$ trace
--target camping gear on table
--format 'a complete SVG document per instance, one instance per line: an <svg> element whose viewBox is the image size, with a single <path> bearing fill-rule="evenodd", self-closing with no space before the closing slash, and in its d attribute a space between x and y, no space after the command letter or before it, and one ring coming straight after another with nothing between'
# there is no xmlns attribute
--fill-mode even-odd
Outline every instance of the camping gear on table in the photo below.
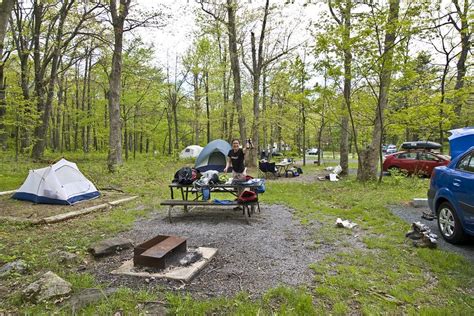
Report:
<svg viewBox="0 0 474 316"><path fill-rule="evenodd" d="M76 164L65 159L62 159L54 164L44 168L34 170L30 170L28 176L22 185L11 198L29 201L36 203L57 204L70 205L82 201L97 198L100 194L92 182L81 173Z"/></svg>
<svg viewBox="0 0 474 316"><path fill-rule="evenodd" d="M207 144L196 159L195 168L202 172L209 170L216 170L221 172L225 169L228 154L231 149L231 145L227 142L221 139L217 139Z"/></svg>
<svg viewBox="0 0 474 316"><path fill-rule="evenodd" d="M181 159L190 158L197 158L203 149L203 147L196 145L190 145L183 149L179 155L179 156Z"/></svg>
<svg viewBox="0 0 474 316"><path fill-rule="evenodd" d="M191 184L197 179L201 176L200 175L198 171L189 167L184 167L180 169L175 173L174 178L172 182L182 184Z"/></svg>

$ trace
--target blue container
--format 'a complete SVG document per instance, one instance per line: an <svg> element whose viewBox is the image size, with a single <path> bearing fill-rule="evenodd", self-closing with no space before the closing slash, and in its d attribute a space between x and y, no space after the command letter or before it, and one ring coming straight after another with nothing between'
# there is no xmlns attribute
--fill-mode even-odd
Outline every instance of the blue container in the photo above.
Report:
<svg viewBox="0 0 474 316"><path fill-rule="evenodd" d="M210 188L206 186L201 188L202 190L202 198L205 202L206 201L210 199Z"/></svg>
<svg viewBox="0 0 474 316"><path fill-rule="evenodd" d="M474 127L465 127L467 128L462 128L451 130L452 136L448 137L450 145L450 149L451 161L457 156L467 151L470 147L474 146Z"/></svg>

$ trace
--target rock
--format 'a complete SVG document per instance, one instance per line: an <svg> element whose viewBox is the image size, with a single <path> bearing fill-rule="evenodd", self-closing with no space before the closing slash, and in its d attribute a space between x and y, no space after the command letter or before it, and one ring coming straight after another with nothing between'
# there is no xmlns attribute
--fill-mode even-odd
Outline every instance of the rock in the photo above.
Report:
<svg viewBox="0 0 474 316"><path fill-rule="evenodd" d="M7 297L10 292L10 289L8 287L1 285L0 286L0 302L5 298Z"/></svg>
<svg viewBox="0 0 474 316"><path fill-rule="evenodd" d="M143 304L143 308L145 315L168 315L167 310L163 303L157 302L146 302Z"/></svg>
<svg viewBox="0 0 474 316"><path fill-rule="evenodd" d="M417 208L420 207L428 207L428 199L426 198L414 198L412 202L413 207Z"/></svg>
<svg viewBox="0 0 474 316"><path fill-rule="evenodd" d="M118 238L112 238L101 241L90 246L89 251L96 257L98 257L116 253L116 252L125 249L133 248L133 244L131 240L124 238L116 237Z"/></svg>
<svg viewBox="0 0 474 316"><path fill-rule="evenodd" d="M14 272L23 274L27 269L27 263L24 261L20 259L6 264L1 267L0 270L0 278L2 278L8 276L9 274Z"/></svg>
<svg viewBox="0 0 474 316"><path fill-rule="evenodd" d="M51 258L55 258L59 263L70 264L75 263L79 264L83 262L81 258L80 258L75 254L67 252L67 251L58 250L53 252L49 255Z"/></svg>
<svg viewBox="0 0 474 316"><path fill-rule="evenodd" d="M54 273L48 270L40 279L35 282L31 283L28 287L23 290L23 295L26 300L33 302L39 302L66 295L71 292L71 284L64 280Z"/></svg>
<svg viewBox="0 0 474 316"><path fill-rule="evenodd" d="M103 289L92 288L88 289L85 289L79 293L73 296L67 301L63 303L63 306L70 307L74 311L79 310L89 304L94 303L98 301L111 295L117 291L117 288L111 288Z"/></svg>

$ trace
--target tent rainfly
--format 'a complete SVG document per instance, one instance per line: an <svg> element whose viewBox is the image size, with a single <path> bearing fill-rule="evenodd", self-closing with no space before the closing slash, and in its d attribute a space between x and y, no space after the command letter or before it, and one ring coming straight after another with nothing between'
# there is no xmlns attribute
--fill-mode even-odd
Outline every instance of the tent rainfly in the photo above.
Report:
<svg viewBox="0 0 474 316"><path fill-rule="evenodd" d="M226 141L219 139L214 140L207 144L196 159L195 168L202 172L209 170L216 170L222 172L226 165L226 161L228 153L231 149L231 145Z"/></svg>
<svg viewBox="0 0 474 316"><path fill-rule="evenodd" d="M191 145L189 146L188 146L184 149L181 152L179 156L181 159L188 158L197 158L203 149L203 147L196 145Z"/></svg>
<svg viewBox="0 0 474 316"><path fill-rule="evenodd" d="M11 198L29 201L36 203L57 204L71 205L81 201L93 199L99 197L100 195L93 183L86 178L79 170L76 164L63 159L56 163L45 168L30 170L28 176L23 184Z"/></svg>

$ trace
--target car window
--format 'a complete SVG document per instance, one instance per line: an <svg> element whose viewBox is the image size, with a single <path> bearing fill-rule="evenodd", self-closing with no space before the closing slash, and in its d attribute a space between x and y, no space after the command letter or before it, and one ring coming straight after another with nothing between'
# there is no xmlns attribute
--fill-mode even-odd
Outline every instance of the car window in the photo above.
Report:
<svg viewBox="0 0 474 316"><path fill-rule="evenodd" d="M415 160L417 158L417 154L414 152L404 152L406 153L402 153L397 156L398 159L411 159Z"/></svg>
<svg viewBox="0 0 474 316"><path fill-rule="evenodd" d="M425 153L423 152L419 154L419 160L430 161L438 161L439 159L435 156L429 153Z"/></svg>
<svg viewBox="0 0 474 316"><path fill-rule="evenodd" d="M474 158L472 154L471 154L461 159L457 166L457 169L462 170L469 172L474 172Z"/></svg>

